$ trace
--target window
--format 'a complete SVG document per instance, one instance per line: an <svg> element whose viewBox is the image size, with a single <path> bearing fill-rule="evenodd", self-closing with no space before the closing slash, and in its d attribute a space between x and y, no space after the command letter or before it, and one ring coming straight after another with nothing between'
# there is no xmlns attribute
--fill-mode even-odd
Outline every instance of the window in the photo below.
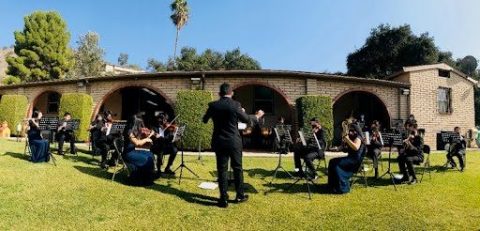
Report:
<svg viewBox="0 0 480 231"><path fill-rule="evenodd" d="M257 86L254 90L254 109L255 111L261 109L266 113L271 114L275 113L274 112L274 93L272 89L265 87L261 86Z"/></svg>
<svg viewBox="0 0 480 231"><path fill-rule="evenodd" d="M49 93L47 99L47 113L58 113L59 105L60 95L57 93Z"/></svg>
<svg viewBox="0 0 480 231"><path fill-rule="evenodd" d="M450 88L446 88L440 87L438 90L437 96L438 112L442 114L447 114L452 112L451 94L451 90Z"/></svg>
<svg viewBox="0 0 480 231"><path fill-rule="evenodd" d="M443 70L439 69L438 71L438 75L441 77L450 78L450 71L448 70Z"/></svg>

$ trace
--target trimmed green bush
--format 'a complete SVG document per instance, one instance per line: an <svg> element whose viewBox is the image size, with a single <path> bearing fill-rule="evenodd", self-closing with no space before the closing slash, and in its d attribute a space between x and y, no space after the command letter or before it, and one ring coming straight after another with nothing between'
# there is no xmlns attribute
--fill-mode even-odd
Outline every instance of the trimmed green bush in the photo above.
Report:
<svg viewBox="0 0 480 231"><path fill-rule="evenodd" d="M93 100L91 96L87 94L81 93L66 93L61 96L59 111L59 116L62 117L65 112L69 112L71 114L73 119L79 119L80 123L78 131L76 132L77 140L82 141L88 140L89 135L87 130L90 123L91 115L92 114Z"/></svg>
<svg viewBox="0 0 480 231"><path fill-rule="evenodd" d="M299 126L302 128L310 129L309 121L313 118L317 118L320 122L322 126L325 130L325 134L327 143L331 142L333 135L333 116L332 99L327 96L304 96L296 99L296 104L298 115Z"/></svg>
<svg viewBox="0 0 480 231"><path fill-rule="evenodd" d="M6 120L11 131L11 134L19 135L21 134L17 134L16 128L17 124L22 123L23 119L25 119L28 107L28 100L26 96L22 95L3 95L0 102L0 123Z"/></svg>
<svg viewBox="0 0 480 231"><path fill-rule="evenodd" d="M175 105L175 112L179 117L177 122L182 125L186 125L186 128L184 142L184 149L196 150L200 147L202 149L210 149L211 145L211 138L213 129L213 125L211 121L207 124L202 123L202 119L208 107L208 103L212 101L213 99L212 93L208 91L198 90L182 90L177 93L177 101Z"/></svg>

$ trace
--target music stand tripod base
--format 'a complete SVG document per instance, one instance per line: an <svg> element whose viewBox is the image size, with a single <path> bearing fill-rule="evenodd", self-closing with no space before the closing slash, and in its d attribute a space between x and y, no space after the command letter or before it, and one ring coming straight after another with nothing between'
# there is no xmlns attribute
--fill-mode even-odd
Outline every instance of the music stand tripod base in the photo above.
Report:
<svg viewBox="0 0 480 231"><path fill-rule="evenodd" d="M387 171L378 178L379 179L383 178L384 176L389 175L394 187L395 191L397 191L395 180L394 174L392 173L391 168L391 158L392 148L393 144L390 145L388 161L388 166Z"/></svg>
<svg viewBox="0 0 480 231"><path fill-rule="evenodd" d="M177 140L181 141L180 142L181 152L181 164L173 171L176 172L179 170L180 170L179 180L179 184L181 184L181 180L183 175L183 170L184 168L198 178L200 177L187 166L186 165L184 161L184 152L183 139L183 135L185 128L185 126L181 126L183 127L177 127L174 134L174 138L173 138L172 142L174 142Z"/></svg>
<svg viewBox="0 0 480 231"><path fill-rule="evenodd" d="M282 155L285 155L280 152L279 153L279 158L277 167L276 167L272 176L272 178L269 184L272 184L273 182L277 177L277 175L280 170L282 170L286 173L287 173L290 178L294 178L293 175L282 166Z"/></svg>

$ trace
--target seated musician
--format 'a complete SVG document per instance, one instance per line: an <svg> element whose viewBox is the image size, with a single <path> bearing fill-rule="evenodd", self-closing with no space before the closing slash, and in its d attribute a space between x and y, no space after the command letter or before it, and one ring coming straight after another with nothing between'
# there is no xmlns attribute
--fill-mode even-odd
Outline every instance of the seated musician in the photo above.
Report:
<svg viewBox="0 0 480 231"><path fill-rule="evenodd" d="M43 139L41 135L41 131L39 127L39 122L42 117L42 113L39 111L33 111L32 118L28 120L29 129L27 133L29 144L31 151L31 156L30 160L35 163L40 162L48 162L50 158L49 141Z"/></svg>
<svg viewBox="0 0 480 231"><path fill-rule="evenodd" d="M461 138L457 139L452 139L447 155L447 159L449 163L452 168L456 168L456 164L453 158L455 156L458 158L460 167L460 169L462 172L465 166L464 162L466 151L466 143L465 138L459 133L461 132L460 127L454 127L454 132Z"/></svg>
<svg viewBox="0 0 480 231"><path fill-rule="evenodd" d="M90 130L93 144L96 155L98 152L101 156L101 162L100 164L101 168L107 168L107 155L110 148L109 144L107 142L107 137L106 132L107 128L103 116L100 114L98 114L95 119L90 126Z"/></svg>
<svg viewBox="0 0 480 231"><path fill-rule="evenodd" d="M349 155L345 157L331 159L329 162L328 171L328 185L332 192L338 194L348 193L350 190L350 184L349 180L352 176L354 172L358 170L364 155L365 149L365 145L362 140L364 139L361 129L358 124L354 123L348 126L348 133L342 138L346 145L346 151Z"/></svg>
<svg viewBox="0 0 480 231"><path fill-rule="evenodd" d="M124 160L131 170L130 180L133 185L152 185L154 178L154 160L153 155L150 151L150 148L153 142L151 138L153 137L155 133L145 128L143 120L139 116L134 116L132 120L129 123L128 129L125 129L124 133L125 139L125 147L122 155Z"/></svg>
<svg viewBox="0 0 480 231"><path fill-rule="evenodd" d="M58 148L58 154L60 155L64 155L63 150L63 146L65 141L68 140L70 143L70 151L71 155L76 153L75 140L74 132L72 126L70 123L71 119L71 113L65 112L63 120L59 121L57 132Z"/></svg>
<svg viewBox="0 0 480 231"><path fill-rule="evenodd" d="M326 146L324 131L320 123L315 117L310 120L310 124L313 132L317 138L320 145L321 149L317 146L316 140L313 138L307 141L307 145L305 148L302 144L297 142L296 148L295 146L294 151L294 156L295 170L299 176L304 177L305 175L304 170L303 172L301 160L303 158L308 169L312 175L310 176L313 180L317 178L316 170L313 163L314 159L320 159L324 158L324 150Z"/></svg>
<svg viewBox="0 0 480 231"><path fill-rule="evenodd" d="M413 184L417 183L417 180L413 165L423 162L423 138L418 134L417 125L415 124L409 124L407 128L408 128L408 134L407 138L403 141L404 147L399 150L398 162L400 171L403 176L400 182L408 182L409 184Z"/></svg>
<svg viewBox="0 0 480 231"><path fill-rule="evenodd" d="M378 178L379 174L378 167L378 163L381 156L381 151L384 144L383 141L381 133L379 127L378 121L374 121L371 126L370 130L371 136L370 140L370 144L367 145L367 157L368 157L373 160L373 164L375 176L375 178Z"/></svg>
<svg viewBox="0 0 480 231"><path fill-rule="evenodd" d="M168 121L168 114L160 114L157 119L158 119L158 126L154 127L154 131L156 135L153 138L153 145L151 150L157 157L157 164L156 162L157 170L158 177L161 173L161 168L163 164L163 155L170 155L166 166L163 173L169 175L174 175L175 173L171 170L171 166L172 166L177 155L178 150L176 145L173 141L174 135L174 130L175 128L171 126Z"/></svg>

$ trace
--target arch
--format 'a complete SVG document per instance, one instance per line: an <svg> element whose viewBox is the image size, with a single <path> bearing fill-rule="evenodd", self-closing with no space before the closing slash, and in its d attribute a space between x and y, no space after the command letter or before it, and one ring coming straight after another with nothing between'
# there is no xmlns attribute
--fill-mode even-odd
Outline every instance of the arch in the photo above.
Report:
<svg viewBox="0 0 480 231"><path fill-rule="evenodd" d="M247 81L239 83L240 84L235 84L232 88L234 91L240 88L247 86L257 85L258 86L262 86L273 89L275 92L282 96L282 97L288 104L293 105L294 105L293 101L280 89L273 85L266 82L261 81L251 80L252 81Z"/></svg>
<svg viewBox="0 0 480 231"><path fill-rule="evenodd" d="M110 98L115 94L119 93L123 100L123 95L122 91L132 90L140 92L141 89L148 89L148 91L152 92L157 96L150 96L160 100L162 104L168 105L167 113L173 115L173 104L171 99L162 91L159 88L145 84L139 83L127 83L125 84L121 84L116 86L110 90L104 95L102 97L96 104L93 112L90 118L93 120L95 116L99 113L102 107L108 100ZM124 106L122 101L121 109L121 113L124 114L123 108ZM127 118L122 118L125 119Z"/></svg>
<svg viewBox="0 0 480 231"><path fill-rule="evenodd" d="M244 133L244 146L247 148L262 149L272 149L273 133L273 128L277 123L278 119L281 115L285 120L285 124L293 125L295 121L294 107L288 97L279 89L265 82L253 81L249 81L234 85L233 90L235 91L234 98L242 104L248 114L253 114L256 110L261 109L266 113L263 120L257 126L253 127L253 131L250 133Z"/></svg>
<svg viewBox="0 0 480 231"><path fill-rule="evenodd" d="M53 93L58 95L58 105L59 107L60 99L62 93L53 88L49 88L41 91L39 93L35 95L31 101L28 109L27 116L29 117L32 115L33 111L33 110L37 105L38 104L40 99L42 99L42 96L47 95L45 94ZM47 108L44 109L46 110L41 110L46 116L47 114ZM56 113L58 116L58 109L57 107L57 112L51 113L54 114ZM47 97L48 99L48 94Z"/></svg>
<svg viewBox="0 0 480 231"><path fill-rule="evenodd" d="M334 98L333 103L334 131L334 145L338 145L341 141L340 137L342 128L341 125L342 121L351 115L358 119L361 115L365 115L365 123L367 126L374 120L379 120L384 129L390 128L390 124L391 116L386 103L383 99L374 92L361 88L356 88L354 89L350 89L341 93Z"/></svg>

